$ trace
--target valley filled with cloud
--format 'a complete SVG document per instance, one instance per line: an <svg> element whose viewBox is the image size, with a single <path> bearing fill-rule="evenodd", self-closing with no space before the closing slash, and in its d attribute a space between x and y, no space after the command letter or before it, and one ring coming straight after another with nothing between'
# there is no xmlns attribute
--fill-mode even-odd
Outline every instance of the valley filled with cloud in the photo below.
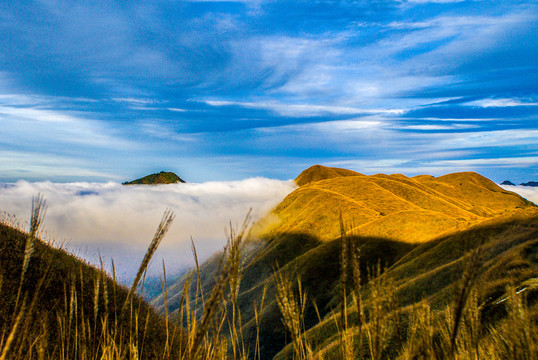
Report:
<svg viewBox="0 0 538 360"><path fill-rule="evenodd" d="M40 192L47 201L47 210L44 223L45 236L96 265L100 253L108 265L113 257L118 274L126 279L134 275L165 210L170 209L175 212L176 218L155 256L154 265L149 270L160 274L162 270L161 258L165 259L168 269L172 271L192 266L191 235L195 243L201 261L225 245L225 228L231 224L235 228L240 227L251 208L253 221L266 214L297 186L291 181L284 181L261 178L252 178L241 181L139 186L125 186L118 183L57 183L45 182L31 183L23 181L0 185L0 212L4 211L15 216L28 229L32 197Z"/></svg>

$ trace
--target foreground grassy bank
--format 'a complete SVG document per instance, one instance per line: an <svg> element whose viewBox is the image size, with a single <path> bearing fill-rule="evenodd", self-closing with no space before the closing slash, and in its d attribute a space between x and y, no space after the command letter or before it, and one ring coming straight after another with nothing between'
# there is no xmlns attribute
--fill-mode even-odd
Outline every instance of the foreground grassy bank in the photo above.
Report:
<svg viewBox="0 0 538 360"><path fill-rule="evenodd" d="M182 334L178 327L171 325L141 298L116 282L114 277L59 248L50 245L36 238L44 211L44 202L40 198L35 199L30 231L27 233L5 224L0 225L0 359L112 359L135 358L162 358L170 349L181 348Z"/></svg>
<svg viewBox="0 0 538 360"><path fill-rule="evenodd" d="M190 274L183 287L179 309L171 314L168 309L166 281L163 282L166 316L162 316L136 295L129 295L129 289L117 285L112 277L72 256L37 240L30 251L27 243L31 235L5 225L0 226L1 285L0 290L1 359L257 359L270 358L266 344L260 343L267 333L284 333L284 347L273 352L277 359L328 359L351 358L380 359L447 358L532 359L538 357L538 287L536 265L538 250L538 217L526 216L498 225L412 248L385 270L367 258L368 251L361 239L346 235L334 243L332 256L338 258L332 297L326 306L330 311L320 310L306 274L289 265L276 268L261 288L261 297L252 299L250 312L240 299L241 280L249 278L248 256L242 255L244 233L230 234L228 245L213 272L212 286L205 292L200 269ZM268 313L273 322L263 321ZM364 263L374 264L365 268Z"/></svg>

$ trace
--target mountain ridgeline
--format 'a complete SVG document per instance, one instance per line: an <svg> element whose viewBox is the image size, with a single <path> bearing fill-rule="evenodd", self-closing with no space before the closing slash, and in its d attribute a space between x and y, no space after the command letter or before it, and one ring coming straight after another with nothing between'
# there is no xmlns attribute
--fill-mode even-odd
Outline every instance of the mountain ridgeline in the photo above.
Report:
<svg viewBox="0 0 538 360"><path fill-rule="evenodd" d="M302 172L295 181L300 186L263 218L253 225L251 231L252 239L243 251L241 276L235 303L240 314L241 333L252 358L258 352L262 359L302 358L297 353L298 345L324 359L342 359L342 303L348 307L350 340L355 353L364 351L365 358L376 358L366 347L370 342L363 331L375 326L373 309L390 294L391 311L398 312L398 325L385 335L379 358L397 358L410 349L403 344L412 337L412 309L420 304L427 304L437 320L440 309L450 308L472 253L480 251L480 266L477 276L482 286L476 300L482 306L480 315L484 325L501 324L500 319L508 310L494 302L503 297L510 285L525 290L534 310L538 293L538 257L538 211L535 205L516 194L505 190L483 176L470 172L450 174L438 177L424 175L410 178L400 174L367 176L353 171L316 165ZM215 255L200 266L199 277L194 273L169 286L166 299L159 295L152 303L160 311L174 313L185 304L185 289L190 287L191 300L195 298L196 287L207 293L218 283L218 270L224 259L221 253ZM300 299L303 291L307 299L298 320L304 333L304 345L299 345L288 327L278 295L282 292L281 274L287 274L296 300ZM343 256L343 249L353 249L359 259L354 274L350 261L343 271ZM353 311L354 288L359 288L364 308L363 319L357 323L358 311ZM379 294L381 284L388 284L392 287L382 289L383 295ZM376 283L376 279L383 279L388 283ZM264 299L263 309L256 308Z"/></svg>
<svg viewBox="0 0 538 360"><path fill-rule="evenodd" d="M167 184L184 183L186 182L173 172L167 172L161 171L161 172L153 174L148 175L144 177L132 181L124 182L123 185L150 185Z"/></svg>

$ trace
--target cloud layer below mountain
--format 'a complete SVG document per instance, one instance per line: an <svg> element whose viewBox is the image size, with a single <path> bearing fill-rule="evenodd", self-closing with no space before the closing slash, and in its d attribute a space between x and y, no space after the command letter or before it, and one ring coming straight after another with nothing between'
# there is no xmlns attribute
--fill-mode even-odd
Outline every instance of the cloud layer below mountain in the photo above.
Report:
<svg viewBox="0 0 538 360"><path fill-rule="evenodd" d="M178 184L159 186L124 186L117 183L60 183L42 182L32 183L21 181L14 184L0 184L0 210L15 215L18 220L29 219L32 196L42 193L47 201L47 210L44 223L45 236L53 239L85 259L95 263L100 253L107 262L113 257L120 277L127 279L133 276L165 210L169 208L175 212L176 218L153 260L152 272L158 272L164 257L168 270L176 270L193 264L190 237L194 239L200 259L205 259L225 244L225 227L231 224L236 227L241 225L251 207L254 220L268 212L296 187L293 181L282 181L263 178L250 178L243 181Z"/></svg>
<svg viewBox="0 0 538 360"><path fill-rule="evenodd" d="M518 186L502 185L503 188L509 191L512 191L518 194L524 198L535 203L536 204L538 204L538 187L523 186L519 185Z"/></svg>

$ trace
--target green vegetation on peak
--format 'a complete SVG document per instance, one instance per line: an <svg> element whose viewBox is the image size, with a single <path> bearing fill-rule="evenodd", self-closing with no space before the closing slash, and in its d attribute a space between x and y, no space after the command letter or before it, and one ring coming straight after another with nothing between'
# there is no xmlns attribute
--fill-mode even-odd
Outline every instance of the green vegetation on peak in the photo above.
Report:
<svg viewBox="0 0 538 360"><path fill-rule="evenodd" d="M179 176L172 172L167 172L161 171L161 172L153 174L131 181L122 183L125 185L148 185L167 184L182 183L186 183Z"/></svg>

